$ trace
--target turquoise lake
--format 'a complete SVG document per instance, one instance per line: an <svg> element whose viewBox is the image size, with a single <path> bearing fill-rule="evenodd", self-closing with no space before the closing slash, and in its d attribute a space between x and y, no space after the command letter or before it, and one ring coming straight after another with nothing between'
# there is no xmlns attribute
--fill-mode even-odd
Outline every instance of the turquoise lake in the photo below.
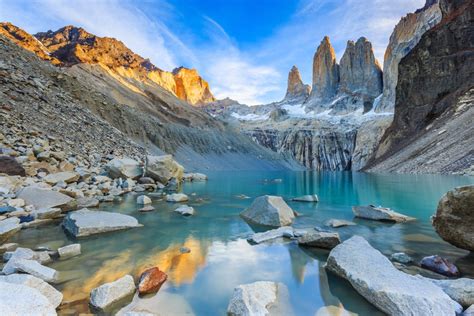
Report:
<svg viewBox="0 0 474 316"><path fill-rule="evenodd" d="M474 256L441 240L430 224L430 217L434 214L438 201L445 192L455 187L474 183L474 178L457 176L373 174L341 172L221 172L208 174L208 182L185 183L181 190L190 196L189 205L195 208L195 216L184 217L172 211L179 205L164 202L153 196L155 211L141 214L135 202L137 194L129 193L119 202L101 204L101 210L125 213L136 217L144 227L81 239L82 255L68 260L55 262L48 266L59 270L64 281L58 286L69 303L58 312L64 315L88 312L87 301L90 290L106 282L110 282L128 273L137 279L141 272L148 267L157 266L168 274L168 280L156 295L142 299L135 298L134 303L146 310L167 312L171 315L189 314L202 315L225 315L228 302L236 285L263 280L283 282L288 288L293 311L297 315L340 315L342 311L362 315L381 315L345 281L325 271L324 266L329 251L300 248L295 242L278 240L268 244L250 245L245 239L255 231L238 216L258 195L281 195L293 209L302 215L295 219L294 227L324 227L328 219L344 219L354 221L357 225L336 229L344 240L356 234L364 237L376 248L388 256L395 252L404 251L418 261L424 256L438 254L456 263L464 275L474 277ZM53 248L76 242L64 234L58 225L22 230L12 241L26 247L48 245ZM353 218L351 206L368 204L381 205L416 218L413 223L390 224ZM290 202L291 198L306 194L318 194L320 203ZM192 252L182 254L179 249L187 246ZM250 199L243 199L238 195L247 195Z"/></svg>

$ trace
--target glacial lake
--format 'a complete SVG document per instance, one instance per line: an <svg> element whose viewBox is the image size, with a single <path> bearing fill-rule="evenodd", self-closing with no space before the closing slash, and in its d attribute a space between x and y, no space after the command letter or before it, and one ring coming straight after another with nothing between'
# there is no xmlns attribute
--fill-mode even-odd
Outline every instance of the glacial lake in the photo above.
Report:
<svg viewBox="0 0 474 316"><path fill-rule="evenodd" d="M59 270L64 281L57 287L64 293L64 301L71 302L58 312L64 316L88 311L87 299L90 291L101 284L113 281L129 273L137 279L141 272L148 267L157 266L168 274L168 280L157 294L134 302L145 309L173 314L224 315L233 290L237 285L264 280L283 282L288 288L293 311L297 315L339 315L344 309L351 313L362 315L381 315L345 281L325 271L323 267L329 251L300 248L295 242L280 240L267 244L251 245L245 239L254 232L238 215L257 195L281 195L293 209L302 215L295 220L294 227L324 227L329 219L344 219L354 221L357 225L336 229L344 240L355 234L363 236L376 248L387 255L404 250L418 262L424 256L438 254L456 263L464 274L474 278L474 256L441 240L430 224L430 218L434 213L440 197L447 191L455 187L474 183L474 178L458 176L373 174L341 172L221 172L208 174L208 182L185 183L181 190L192 198L188 204L196 210L195 216L184 217L172 211L179 205L164 202L153 196L155 211L143 214L137 211L136 194L126 194L121 202L103 203L100 209L128 214L137 218L144 227L79 239L82 246L82 255L63 261L54 262L48 266ZM16 242L25 247L48 245L53 249L74 242L58 225L22 230L11 242ZM381 205L414 217L417 221L401 224L390 224L353 218L351 206L368 204ZM320 203L290 202L291 197L316 193L319 197ZM192 252L181 254L180 247L188 247ZM243 199L237 195L246 195L251 199Z"/></svg>

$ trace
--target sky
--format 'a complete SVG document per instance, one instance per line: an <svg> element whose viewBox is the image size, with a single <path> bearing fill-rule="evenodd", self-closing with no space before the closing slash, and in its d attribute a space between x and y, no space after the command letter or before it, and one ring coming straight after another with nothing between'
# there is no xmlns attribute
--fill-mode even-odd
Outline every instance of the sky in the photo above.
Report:
<svg viewBox="0 0 474 316"><path fill-rule="evenodd" d="M305 83L312 84L312 62L315 51L324 36L328 35L335 49L338 61L342 56L348 40L356 40L363 35L372 42L376 58L383 64L383 55L393 29L401 17L423 6L425 0L134 0L0 0L0 21L9 21L31 33L58 29L66 25L81 26L89 32L99 36L115 37L123 42L135 52L150 60L159 68L170 71L179 66L194 68L209 82L212 91L218 99L229 97L242 103L251 105L267 103L280 100L285 96L288 72L294 64L298 67Z"/></svg>

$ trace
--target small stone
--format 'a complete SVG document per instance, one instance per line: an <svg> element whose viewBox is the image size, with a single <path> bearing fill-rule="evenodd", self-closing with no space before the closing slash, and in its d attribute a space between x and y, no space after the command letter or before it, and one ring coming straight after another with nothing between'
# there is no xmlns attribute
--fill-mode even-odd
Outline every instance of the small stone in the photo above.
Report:
<svg viewBox="0 0 474 316"><path fill-rule="evenodd" d="M451 277L456 277L460 275L460 273L457 267L446 259L441 257L437 255L425 257L420 262L421 267L446 276Z"/></svg>
<svg viewBox="0 0 474 316"><path fill-rule="evenodd" d="M60 260L61 259L65 259L80 255L81 253L81 245L79 244L72 244L60 248L57 250L59 255Z"/></svg>
<svg viewBox="0 0 474 316"><path fill-rule="evenodd" d="M187 205L182 205L173 211L179 213L184 216L189 216L194 215L194 208Z"/></svg>
<svg viewBox="0 0 474 316"><path fill-rule="evenodd" d="M61 213L61 209L59 208L51 208L47 209L41 209L33 211L33 216L38 219L50 219L60 217Z"/></svg>
<svg viewBox="0 0 474 316"><path fill-rule="evenodd" d="M174 193L166 196L166 201L169 202L185 202L189 200L188 196L186 194L178 193Z"/></svg>
<svg viewBox="0 0 474 316"><path fill-rule="evenodd" d="M68 171L64 171L64 172L53 173L46 176L44 179L48 184L54 185L60 182L70 183L78 181L78 180L80 176L78 173Z"/></svg>
<svg viewBox="0 0 474 316"><path fill-rule="evenodd" d="M25 201L22 199L18 198L16 199L12 199L8 201L8 205L12 207L19 208L21 208L25 206Z"/></svg>
<svg viewBox="0 0 474 316"><path fill-rule="evenodd" d="M137 197L137 204L145 205L147 204L151 204L152 202L152 201L148 196L142 195Z"/></svg>
<svg viewBox="0 0 474 316"><path fill-rule="evenodd" d="M318 196L315 194L311 194L313 195L306 195L298 197L293 198L292 201L303 202L318 202L319 200Z"/></svg>
<svg viewBox="0 0 474 316"><path fill-rule="evenodd" d="M100 202L99 201L97 198L91 197L80 197L76 199L78 209L87 208L93 208L98 207Z"/></svg>
<svg viewBox="0 0 474 316"><path fill-rule="evenodd" d="M397 223L410 221L415 219L411 217L398 213L388 208L380 207L376 207L372 205L367 206L353 206L352 209L356 217L366 219L384 221L393 222L397 222Z"/></svg>
<svg viewBox="0 0 474 316"><path fill-rule="evenodd" d="M181 255L182 254L189 253L192 251L187 247L181 247L180 250Z"/></svg>
<svg viewBox="0 0 474 316"><path fill-rule="evenodd" d="M332 219L327 222L327 225L333 227L333 228L337 228L347 226L352 226L357 224L355 223L350 221L337 219Z"/></svg>
<svg viewBox="0 0 474 316"><path fill-rule="evenodd" d="M148 206L144 206L144 207L137 210L140 212L148 212L153 211L156 209L152 206L150 205L146 205Z"/></svg>
<svg viewBox="0 0 474 316"><path fill-rule="evenodd" d="M393 261L398 262L403 264L407 264L413 261L413 259L409 256L406 254L402 252L398 253L395 253L390 256L390 259Z"/></svg>
<svg viewBox="0 0 474 316"><path fill-rule="evenodd" d="M155 293L160 289L163 284L167 279L167 275L162 270L161 272L157 266L152 268L148 269L141 274L139 281L138 287L138 291L140 295Z"/></svg>
<svg viewBox="0 0 474 316"><path fill-rule="evenodd" d="M249 237L248 241L252 243L257 244L278 238L282 238L284 237L289 238L293 238L294 236L294 232L292 227L287 226L283 226L276 229L269 230L264 232L256 233Z"/></svg>
<svg viewBox="0 0 474 316"><path fill-rule="evenodd" d="M20 223L20 219L19 219L15 217L13 217L0 221L0 243L2 243L5 241L21 229Z"/></svg>

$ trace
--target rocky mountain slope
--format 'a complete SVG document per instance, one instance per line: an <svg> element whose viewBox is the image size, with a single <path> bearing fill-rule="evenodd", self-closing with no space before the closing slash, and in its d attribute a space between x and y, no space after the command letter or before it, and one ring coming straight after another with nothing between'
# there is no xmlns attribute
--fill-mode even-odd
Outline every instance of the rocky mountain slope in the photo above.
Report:
<svg viewBox="0 0 474 316"><path fill-rule="evenodd" d="M99 65L116 78L120 80L135 92L141 90L143 86L158 85L173 93L177 97L191 104L196 105L214 101L215 99L210 90L208 83L200 77L196 70L182 67L176 69L172 72L163 71L154 65L148 60L136 54L128 48L120 41L113 38L99 37L89 33L82 28L71 26L64 27L54 32L52 31L38 33L33 36L9 23L0 23L0 29L1 33L12 39L16 39L16 43L27 49L36 53L40 58L50 61L54 64L68 67L78 64L90 64Z"/></svg>
<svg viewBox="0 0 474 316"><path fill-rule="evenodd" d="M386 49L384 57L383 82L383 96L374 110L378 112L393 112L394 108L397 82L398 80L398 65L402 58L407 55L420 40L423 34L437 24L438 24L442 16L438 0L427 0L425 6L413 13L408 14L399 21L390 37L389 43Z"/></svg>
<svg viewBox="0 0 474 316"><path fill-rule="evenodd" d="M171 93L158 85L150 85L136 86L137 90L131 90L129 86L107 69L97 64L79 63L69 67L57 67L22 48L4 36L0 35L0 67L1 75L0 102L2 109L1 118L2 130L8 126L26 130L38 130L64 141L72 152L82 156L96 155L100 158L109 154L137 156L147 151L153 154L171 153L189 170L218 170L287 168L289 164L285 162L276 154L254 143L250 139L185 102L178 99Z"/></svg>
<svg viewBox="0 0 474 316"><path fill-rule="evenodd" d="M407 56L400 61L396 98L394 121L385 133L377 150L375 160L371 164L370 170L375 171L415 172L434 173L473 173L474 159L474 143L472 139L474 131L474 2L470 0L440 0L440 6L443 16L441 22L424 34L419 42Z"/></svg>

